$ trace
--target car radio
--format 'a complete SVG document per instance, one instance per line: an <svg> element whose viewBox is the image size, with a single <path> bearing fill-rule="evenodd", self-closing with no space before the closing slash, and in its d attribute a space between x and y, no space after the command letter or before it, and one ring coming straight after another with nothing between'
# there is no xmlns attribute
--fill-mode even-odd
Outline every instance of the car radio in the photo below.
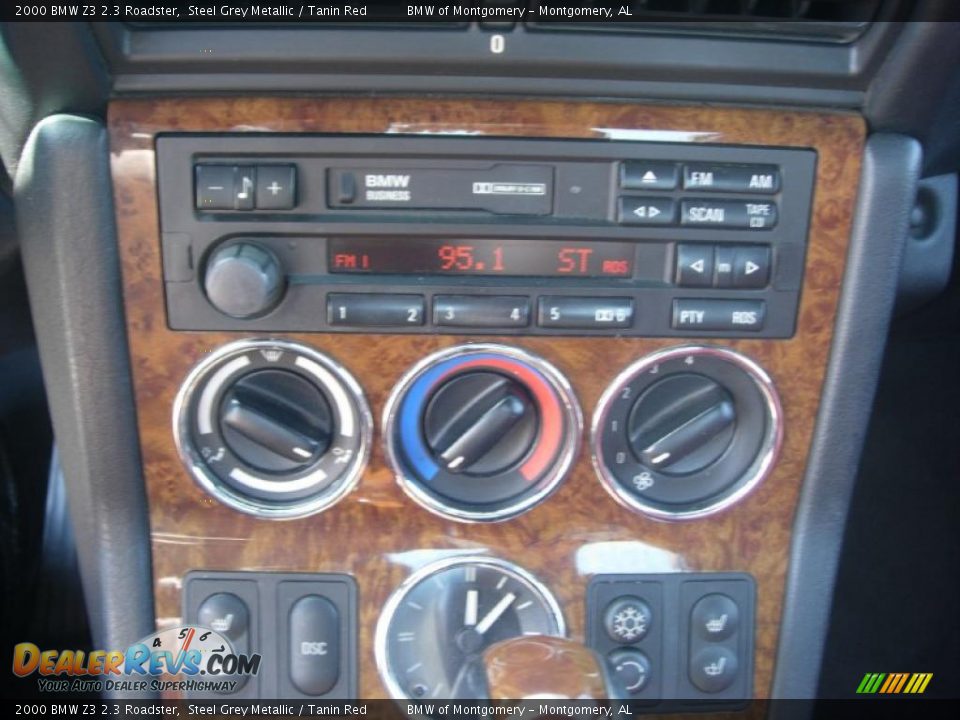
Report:
<svg viewBox="0 0 960 720"><path fill-rule="evenodd" d="M167 324L177 330L218 330L536 335L591 335L789 338L794 332L803 273L816 161L814 150L701 144L685 133L667 133L663 142L428 136L241 135L171 134L156 140Z"/></svg>

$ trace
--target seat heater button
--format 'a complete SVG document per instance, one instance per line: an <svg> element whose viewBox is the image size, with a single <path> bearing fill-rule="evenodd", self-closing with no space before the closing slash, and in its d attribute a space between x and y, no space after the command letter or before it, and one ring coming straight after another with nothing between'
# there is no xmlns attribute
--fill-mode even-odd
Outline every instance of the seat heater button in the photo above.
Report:
<svg viewBox="0 0 960 720"><path fill-rule="evenodd" d="M737 605L732 599L725 595L714 593L703 597L694 605L691 615L691 622L693 630L701 639L711 642L719 642L732 637L739 627L739 609Z"/></svg>
<svg viewBox="0 0 960 720"><path fill-rule="evenodd" d="M708 646L696 653L690 662L689 673L691 681L697 688L706 693L718 693L728 688L736 679L738 668L737 656L732 651L722 646Z"/></svg>
<svg viewBox="0 0 960 720"><path fill-rule="evenodd" d="M290 680L297 689L307 695L318 696L330 692L336 684L340 674L340 621L338 611L331 601L318 595L309 595L298 600L291 609L289 617L289 646L290 650L289 667Z"/></svg>
<svg viewBox="0 0 960 720"><path fill-rule="evenodd" d="M249 625L249 612L245 603L235 595L228 593L217 593L208 597L200 606L198 612L198 624L202 627L209 628L222 635L232 642L239 640L247 633Z"/></svg>

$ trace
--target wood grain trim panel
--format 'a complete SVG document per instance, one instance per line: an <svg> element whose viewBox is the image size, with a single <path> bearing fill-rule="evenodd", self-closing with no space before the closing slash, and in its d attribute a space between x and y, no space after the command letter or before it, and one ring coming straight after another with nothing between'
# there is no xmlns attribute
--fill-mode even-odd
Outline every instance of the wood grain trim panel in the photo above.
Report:
<svg viewBox="0 0 960 720"><path fill-rule="evenodd" d="M758 583L755 695L766 698L770 691L792 524L829 352L858 183L865 128L860 116L782 111L576 103L433 99L200 98L114 101L109 110L109 128L127 324L150 513L158 626L179 622L181 578L190 569L350 572L360 584L360 695L368 699L385 695L373 663L373 631L384 600L409 572L405 564L413 551L435 549L486 550L518 563L541 578L559 597L573 638L582 638L586 576L612 552L629 559L631 569L735 570L752 572ZM180 464L171 435L171 408L176 391L191 367L208 352L244 334L173 332L165 324L153 138L160 132L247 131L358 133L465 132L498 136L659 139L668 141L808 147L818 151L816 190L797 333L790 340L721 342L758 361L773 377L784 404L786 431L781 459L767 481L739 505L714 517L687 523L660 523L619 508L601 488L590 464L586 440L574 471L555 495L526 515L503 524L465 525L444 521L415 506L397 487L378 446L357 491L333 509L313 518L284 522L259 521L222 507L196 487ZM378 419L387 394L404 371L427 353L462 341L452 336L416 336L294 334L289 337L332 355L358 377ZM570 378L588 419L606 385L632 360L678 342L653 339L491 338L541 354Z"/></svg>

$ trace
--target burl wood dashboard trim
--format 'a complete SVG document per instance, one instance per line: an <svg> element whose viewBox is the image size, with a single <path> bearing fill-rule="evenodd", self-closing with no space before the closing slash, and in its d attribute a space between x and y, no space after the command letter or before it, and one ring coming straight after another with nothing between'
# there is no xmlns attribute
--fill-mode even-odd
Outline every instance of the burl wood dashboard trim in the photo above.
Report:
<svg viewBox="0 0 960 720"><path fill-rule="evenodd" d="M361 698L385 696L374 665L372 633L387 595L411 572L409 565L427 549L489 552L517 563L537 575L558 596L573 638L583 639L585 580L615 562L632 572L678 569L752 572L758 584L754 695L769 696L793 522L829 353L858 184L865 126L859 115L782 111L566 102L432 99L199 98L114 101L109 112L113 175L127 326L151 525L157 621L161 628L179 623L182 577L190 569L348 572L359 581L359 686ZM278 522L255 519L223 507L196 486L179 461L171 430L171 408L178 389L193 364L224 343L244 337L244 333L170 331L164 316L154 140L160 132L243 132L464 133L498 136L638 139L814 148L818 154L815 196L797 332L790 340L710 341L740 351L761 364L772 376L783 402L786 432L781 456L773 473L755 492L730 510L705 519L679 523L657 522L619 507L602 489L590 463L586 435L575 469L555 495L522 517L500 524L460 524L439 518L413 504L398 487L378 444L356 491L333 509L308 519ZM404 372L427 353L467 340L451 336L293 334L285 336L329 354L358 377L378 419L389 391ZM588 421L604 388L627 365L653 350L679 344L677 340L600 338L490 338L470 340L502 342L539 353L570 378Z"/></svg>

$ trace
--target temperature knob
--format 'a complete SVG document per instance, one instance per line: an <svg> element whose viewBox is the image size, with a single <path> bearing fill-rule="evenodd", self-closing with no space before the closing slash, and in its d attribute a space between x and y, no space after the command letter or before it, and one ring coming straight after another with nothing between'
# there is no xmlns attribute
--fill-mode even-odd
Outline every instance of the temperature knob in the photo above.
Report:
<svg viewBox="0 0 960 720"><path fill-rule="evenodd" d="M782 440L782 412L777 393L768 375L755 362L729 349L710 347L677 347L649 355L625 370L604 393L595 412L592 436L595 466L606 489L624 506L663 519L688 519L708 515L734 503L762 481L772 468Z"/></svg>
<svg viewBox="0 0 960 720"><path fill-rule="evenodd" d="M174 411L175 440L188 470L201 487L229 507L254 515L273 518L303 517L325 509L351 491L367 462L371 437L372 419L362 392L355 380L330 358L302 345L279 341L251 340L228 344L199 364L188 377L177 398Z"/></svg>
<svg viewBox="0 0 960 720"><path fill-rule="evenodd" d="M579 443L582 422L578 403L567 381L552 365L523 351L498 345L470 345L448 349L429 357L413 368L394 390L385 409L386 452L403 489L416 501L438 515L464 521L488 521L508 519L529 509L555 489L572 466Z"/></svg>

